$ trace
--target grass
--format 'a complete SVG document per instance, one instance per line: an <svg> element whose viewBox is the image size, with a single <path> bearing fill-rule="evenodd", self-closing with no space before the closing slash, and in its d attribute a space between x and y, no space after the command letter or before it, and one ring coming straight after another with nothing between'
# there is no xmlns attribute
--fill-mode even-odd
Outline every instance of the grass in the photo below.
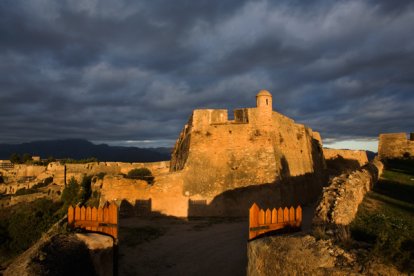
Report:
<svg viewBox="0 0 414 276"><path fill-rule="evenodd" d="M386 263L393 264L403 272L414 273L414 179L414 167L412 161L404 162L404 160L394 160L391 162L385 162L386 168L381 178L374 187L373 191L369 192L360 206L356 217L351 225L351 233L353 238L358 241L362 241L370 244L371 248L370 253L372 257L376 257L382 260Z"/></svg>

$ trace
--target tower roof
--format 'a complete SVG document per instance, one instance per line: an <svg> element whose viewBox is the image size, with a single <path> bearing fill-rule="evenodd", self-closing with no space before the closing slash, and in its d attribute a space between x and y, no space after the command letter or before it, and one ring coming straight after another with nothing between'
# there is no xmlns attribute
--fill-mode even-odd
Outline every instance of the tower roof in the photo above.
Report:
<svg viewBox="0 0 414 276"><path fill-rule="evenodd" d="M259 96L270 96L270 97L272 96L270 92L266 90L260 90L256 96L258 97Z"/></svg>

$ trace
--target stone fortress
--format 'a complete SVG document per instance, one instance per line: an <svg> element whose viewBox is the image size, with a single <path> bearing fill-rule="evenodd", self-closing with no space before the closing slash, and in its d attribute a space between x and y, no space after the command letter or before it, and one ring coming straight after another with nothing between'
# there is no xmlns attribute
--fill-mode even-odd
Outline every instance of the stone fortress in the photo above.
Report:
<svg viewBox="0 0 414 276"><path fill-rule="evenodd" d="M51 163L47 166L18 165L13 168L0 169L0 173L8 179L8 183L0 185L0 192L12 194L21 187L29 187L40 180L53 176L53 183L62 189L71 177L75 177L78 181L85 175L107 174L102 178L95 177L93 187L100 195L100 203L103 204L107 201L127 202L131 205L144 204L153 212L180 217L203 215L220 216L236 216L245 215L247 209L254 201L266 205L266 199L273 204L294 204L312 202L320 193L323 185L327 183L325 172L326 166L325 159L330 160L340 156L345 159L353 160L361 166L367 162L366 153L362 151L336 150L323 149L319 133L273 110L272 103L272 96L268 91L262 90L256 95L256 107L238 109L234 110L234 120L228 120L228 110L218 109L195 109L180 134L173 151L171 161L143 163L100 162L84 164L67 164ZM143 167L150 169L155 177L154 185L149 185L144 181L124 178L125 174L132 169ZM10 185L12 179L35 179L32 181Z"/></svg>
<svg viewBox="0 0 414 276"><path fill-rule="evenodd" d="M262 90L256 95L256 108L234 109L234 120L228 120L228 111L211 109L194 110L188 122L182 131L176 143L172 156L170 171L182 171L185 192L189 195L201 195L210 197L230 189L266 183L272 183L285 177L297 176L315 172L324 167L324 162L320 135L304 125L295 123L292 119L272 110L272 96L268 91Z"/></svg>
<svg viewBox="0 0 414 276"><path fill-rule="evenodd" d="M378 154L381 159L393 158L414 157L414 133L410 133L409 140L406 133L388 133L386 134L380 134L379 139Z"/></svg>

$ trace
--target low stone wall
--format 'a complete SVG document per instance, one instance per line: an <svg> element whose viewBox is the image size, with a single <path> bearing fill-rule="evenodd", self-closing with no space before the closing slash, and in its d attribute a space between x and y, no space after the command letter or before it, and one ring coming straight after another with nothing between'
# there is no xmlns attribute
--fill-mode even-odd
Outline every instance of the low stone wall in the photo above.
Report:
<svg viewBox="0 0 414 276"><path fill-rule="evenodd" d="M375 159L373 161L364 166L360 169L356 170L349 174L343 174L332 179L328 187L324 188L323 194L315 211L314 223L315 225L324 224L347 225L353 220L357 212L359 205L362 201L366 192L370 190L381 174L383 169L383 165L379 160Z"/></svg>
<svg viewBox="0 0 414 276"><path fill-rule="evenodd" d="M335 245L331 240L317 240L312 236L298 233L290 236L272 236L250 241L248 244L248 260L247 275L252 276L289 275L375 275L403 275L396 268L390 265L385 265L375 261L362 265L358 258L358 254L363 254L363 252L348 252Z"/></svg>
<svg viewBox="0 0 414 276"><path fill-rule="evenodd" d="M338 158L342 158L346 160L354 160L358 162L359 166L362 166L368 163L368 158L365 150L357 150L337 149L323 148L323 154L326 160L333 160Z"/></svg>

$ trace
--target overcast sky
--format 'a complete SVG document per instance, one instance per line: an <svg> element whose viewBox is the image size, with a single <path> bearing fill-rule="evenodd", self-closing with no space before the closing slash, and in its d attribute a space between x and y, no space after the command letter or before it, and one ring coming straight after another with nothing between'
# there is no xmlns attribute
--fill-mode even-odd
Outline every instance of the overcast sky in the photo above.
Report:
<svg viewBox="0 0 414 276"><path fill-rule="evenodd" d="M225 1L221 0L195 1L147 1L125 0L109 1L1 0L0 5L0 142L12 143L59 138L83 138L94 141L123 145L172 146L192 110L198 108L223 108L254 107L256 93L261 89L268 89L273 95L274 109L320 132L326 142L347 140L368 141L376 138L380 132L414 132L414 6L411 1Z"/></svg>

